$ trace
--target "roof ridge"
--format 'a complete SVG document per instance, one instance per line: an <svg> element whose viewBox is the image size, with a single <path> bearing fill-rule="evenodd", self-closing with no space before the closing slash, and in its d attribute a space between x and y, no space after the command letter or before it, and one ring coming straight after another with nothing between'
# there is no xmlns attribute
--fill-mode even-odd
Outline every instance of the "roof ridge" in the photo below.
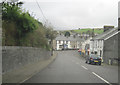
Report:
<svg viewBox="0 0 120 85"><path fill-rule="evenodd" d="M113 29L108 30L97 36L92 39L97 39L98 37L98 39L102 38L115 31L117 28L113 28Z"/></svg>

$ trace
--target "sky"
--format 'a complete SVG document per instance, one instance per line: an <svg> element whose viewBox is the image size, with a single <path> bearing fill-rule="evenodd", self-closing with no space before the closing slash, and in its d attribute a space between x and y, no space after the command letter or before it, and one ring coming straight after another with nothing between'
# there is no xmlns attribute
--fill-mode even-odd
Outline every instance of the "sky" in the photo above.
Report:
<svg viewBox="0 0 120 85"><path fill-rule="evenodd" d="M53 29L60 30L69 30L81 28L103 28L104 25L112 25L116 27L118 26L118 2L119 0L19 0L24 2L23 8L31 13L32 17L33 16L37 19L45 24L46 23L51 26L55 28ZM41 8L44 15L44 17L42 14L36 2L37 1L39 4L40 8Z"/></svg>

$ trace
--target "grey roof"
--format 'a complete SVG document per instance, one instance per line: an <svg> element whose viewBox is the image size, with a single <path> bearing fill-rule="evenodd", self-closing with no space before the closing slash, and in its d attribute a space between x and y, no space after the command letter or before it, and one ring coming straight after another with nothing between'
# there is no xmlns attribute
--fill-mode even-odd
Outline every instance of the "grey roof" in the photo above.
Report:
<svg viewBox="0 0 120 85"><path fill-rule="evenodd" d="M56 37L56 40L60 40L73 41L83 41L85 40L79 37L77 35L75 39L73 36L68 37L68 38L62 35L60 37L60 35Z"/></svg>
<svg viewBox="0 0 120 85"><path fill-rule="evenodd" d="M114 28L109 30L108 30L105 32L104 32L101 34L97 36L92 38L91 40L95 40L104 39L117 32L118 32L118 28Z"/></svg>
<svg viewBox="0 0 120 85"><path fill-rule="evenodd" d="M90 46L90 44L86 44L85 47L85 48L89 48Z"/></svg>

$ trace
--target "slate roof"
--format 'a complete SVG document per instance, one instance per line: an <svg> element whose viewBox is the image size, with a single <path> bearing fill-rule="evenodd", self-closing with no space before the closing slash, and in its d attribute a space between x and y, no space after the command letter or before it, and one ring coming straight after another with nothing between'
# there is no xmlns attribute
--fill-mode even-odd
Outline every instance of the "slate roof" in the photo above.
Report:
<svg viewBox="0 0 120 85"><path fill-rule="evenodd" d="M81 41L81 42L85 40L77 36L75 39L73 36L68 37L68 38L62 35L60 35L56 37L56 40L60 40L73 41Z"/></svg>
<svg viewBox="0 0 120 85"><path fill-rule="evenodd" d="M114 28L109 30L108 30L105 32L104 32L101 34L97 36L92 38L91 40L103 40L108 37L117 32L118 32L118 28Z"/></svg>

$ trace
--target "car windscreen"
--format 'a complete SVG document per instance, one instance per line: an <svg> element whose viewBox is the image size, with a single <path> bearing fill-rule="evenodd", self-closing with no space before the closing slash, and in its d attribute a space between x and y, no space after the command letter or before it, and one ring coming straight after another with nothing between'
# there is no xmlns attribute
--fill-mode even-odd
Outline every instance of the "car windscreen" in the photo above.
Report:
<svg viewBox="0 0 120 85"><path fill-rule="evenodd" d="M90 55L90 57L94 58L98 57L96 58L101 58L97 55Z"/></svg>

